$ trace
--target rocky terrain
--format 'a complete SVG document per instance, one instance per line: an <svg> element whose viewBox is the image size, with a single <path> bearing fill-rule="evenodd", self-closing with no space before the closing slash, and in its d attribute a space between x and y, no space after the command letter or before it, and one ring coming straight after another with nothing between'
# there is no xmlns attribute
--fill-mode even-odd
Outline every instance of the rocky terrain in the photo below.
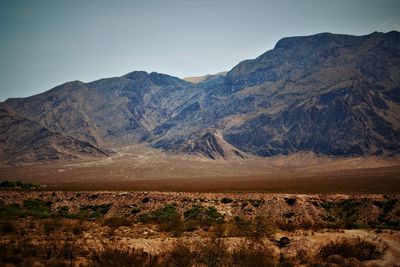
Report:
<svg viewBox="0 0 400 267"><path fill-rule="evenodd" d="M38 95L25 98L9 99L1 104L0 158L3 163L12 164L46 160L79 158L89 156L108 156L113 148L126 145L145 144L172 152L182 152L200 155L213 159L245 158L249 155L266 156L285 155L309 150L317 154L338 156L371 155L394 156L400 152L400 37L400 33L394 31L386 33L375 32L365 36L355 36L325 33L310 36L285 38L279 41L273 49L254 59L241 62L226 74L208 76L204 78L187 81L159 73L133 72L120 77L109 78L87 83L76 81L64 84ZM22 137L26 131L28 138Z"/></svg>
<svg viewBox="0 0 400 267"><path fill-rule="evenodd" d="M400 198L393 195L306 195L250 193L178 193L144 192L86 192L26 190L17 189L7 190L1 189L0 194L0 264L7 266L121 266L352 266L397 266L400 259L400 235L398 231L400 224Z"/></svg>

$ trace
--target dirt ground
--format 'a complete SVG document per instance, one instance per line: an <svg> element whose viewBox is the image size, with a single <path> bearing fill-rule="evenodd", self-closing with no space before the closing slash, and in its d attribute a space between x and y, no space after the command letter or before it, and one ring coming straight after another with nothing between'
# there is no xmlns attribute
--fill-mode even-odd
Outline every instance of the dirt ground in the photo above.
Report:
<svg viewBox="0 0 400 267"><path fill-rule="evenodd" d="M255 157L242 160L208 160L197 156L179 155L170 154L143 146L118 148L113 156L105 159L95 160L44 163L18 166L0 166L0 180L21 180L29 182L36 182L46 186L46 190L122 190L145 191L220 192L246 192L325 193L380 193L393 194L400 193L400 158L366 157L338 158L322 156L317 156L311 153L300 153L287 156L280 156L268 158L259 158Z"/></svg>

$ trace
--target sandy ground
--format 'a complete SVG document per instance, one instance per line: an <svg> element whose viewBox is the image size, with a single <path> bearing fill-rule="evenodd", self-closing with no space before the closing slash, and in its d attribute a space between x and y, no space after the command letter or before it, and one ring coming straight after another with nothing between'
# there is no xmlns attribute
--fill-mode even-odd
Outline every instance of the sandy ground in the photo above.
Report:
<svg viewBox="0 0 400 267"><path fill-rule="evenodd" d="M347 158L318 157L311 153L300 153L287 156L280 156L268 158L260 158L254 157L242 160L209 160L197 156L169 154L143 146L119 147L113 156L104 159L46 163L20 166L0 166L0 180L19 180L35 182L45 185L48 190L100 190L197 191L208 192L245 191L307 193L400 193L400 158L363 157Z"/></svg>

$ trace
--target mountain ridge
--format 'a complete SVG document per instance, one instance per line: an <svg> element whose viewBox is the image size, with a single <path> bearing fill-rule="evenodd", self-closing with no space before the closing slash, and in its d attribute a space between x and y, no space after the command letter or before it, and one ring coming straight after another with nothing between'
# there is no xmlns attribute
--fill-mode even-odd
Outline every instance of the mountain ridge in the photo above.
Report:
<svg viewBox="0 0 400 267"><path fill-rule="evenodd" d="M116 146L143 143L172 152L200 154L209 158L245 157L249 155L270 156L304 151L337 156L366 155L397 155L400 151L400 33L393 31L386 33L374 33L362 36L322 33L309 36L287 37L278 41L275 47L254 59L242 61L224 75L212 75L194 83L171 76L154 72L134 71L119 77L106 78L87 83L76 81L65 83L50 90L31 97L7 99L0 107L6 105L17 114L38 123L51 131L85 142L105 153Z"/></svg>

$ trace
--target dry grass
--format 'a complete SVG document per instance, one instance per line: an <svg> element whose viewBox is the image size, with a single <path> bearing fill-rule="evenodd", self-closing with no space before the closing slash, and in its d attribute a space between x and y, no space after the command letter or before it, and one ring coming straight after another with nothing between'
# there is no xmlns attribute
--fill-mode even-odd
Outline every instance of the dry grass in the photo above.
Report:
<svg viewBox="0 0 400 267"><path fill-rule="evenodd" d="M366 261L370 260L379 259L383 256L383 249L378 246L374 243L358 238L348 239L344 239L332 241L319 249L318 257L322 259L326 259L332 256L337 255L344 258L355 258L361 261Z"/></svg>

